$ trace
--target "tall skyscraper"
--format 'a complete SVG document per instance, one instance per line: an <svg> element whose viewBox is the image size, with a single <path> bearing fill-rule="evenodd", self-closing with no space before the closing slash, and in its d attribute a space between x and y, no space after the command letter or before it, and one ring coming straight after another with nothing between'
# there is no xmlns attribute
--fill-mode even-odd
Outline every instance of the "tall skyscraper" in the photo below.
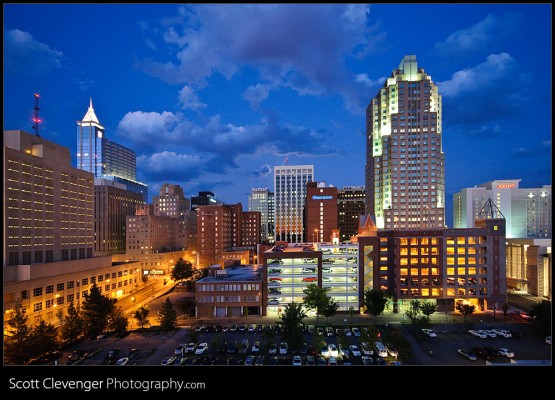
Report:
<svg viewBox="0 0 555 400"><path fill-rule="evenodd" d="M442 99L437 87L423 69L417 66L416 56L410 55L404 57L400 64L369 104L366 113L366 128L367 132L365 180L366 190L366 214L374 216L377 228L396 229L408 229L444 227L445 199L444 156L442 149Z"/></svg>
<svg viewBox="0 0 555 400"><path fill-rule="evenodd" d="M488 200L491 199L500 210L506 219L506 238L524 238L550 239L552 230L552 208L551 185L545 185L541 188L519 188L520 178L511 180L496 180L484 183L471 188L466 188L453 195L453 222L454 228L474 228L474 221Z"/></svg>
<svg viewBox="0 0 555 400"><path fill-rule="evenodd" d="M274 220L273 219L273 203L274 197L272 192L270 192L268 188L253 188L248 199L248 211L256 211L260 212L261 218L261 225L260 230L262 242L266 242L273 241Z"/></svg>
<svg viewBox="0 0 555 400"><path fill-rule="evenodd" d="M307 183L314 181L314 165L285 165L285 166L274 166L274 189L275 241L286 241L290 243L302 243L311 239L304 237L303 232L304 221L303 210L305 202L307 187Z"/></svg>
<svg viewBox="0 0 555 400"><path fill-rule="evenodd" d="M133 151L112 141L108 140L105 136L104 128L100 123L94 111L91 98L89 107L82 121L77 121L77 168L93 173L95 178L101 178L121 183L126 185L127 189L142 195L144 203L148 203L148 186L140 182L136 181L136 156Z"/></svg>
<svg viewBox="0 0 555 400"><path fill-rule="evenodd" d="M350 241L352 236L358 235L359 219L365 212L365 186L344 186L343 188L337 191L338 213L338 226L340 233L340 242Z"/></svg>

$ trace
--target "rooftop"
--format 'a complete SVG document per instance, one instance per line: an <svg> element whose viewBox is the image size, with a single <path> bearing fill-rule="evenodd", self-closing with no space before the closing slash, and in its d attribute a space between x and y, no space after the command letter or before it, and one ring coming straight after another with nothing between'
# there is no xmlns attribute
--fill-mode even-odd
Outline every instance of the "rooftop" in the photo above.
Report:
<svg viewBox="0 0 555 400"><path fill-rule="evenodd" d="M255 265L249 265L247 266L227 268L222 270L217 271L218 275L214 276L209 276L197 281L197 283L210 283L221 282L254 281L262 281L262 267Z"/></svg>

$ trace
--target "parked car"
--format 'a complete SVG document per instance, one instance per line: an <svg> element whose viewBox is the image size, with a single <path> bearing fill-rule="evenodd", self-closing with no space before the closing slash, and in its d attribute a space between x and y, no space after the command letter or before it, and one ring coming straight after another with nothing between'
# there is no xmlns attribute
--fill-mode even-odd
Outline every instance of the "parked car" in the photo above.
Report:
<svg viewBox="0 0 555 400"><path fill-rule="evenodd" d="M188 343L185 349L185 353L193 353L195 349L195 343L191 342L189 343Z"/></svg>
<svg viewBox="0 0 555 400"><path fill-rule="evenodd" d="M278 345L275 343L271 343L268 351L269 354L276 354L277 352Z"/></svg>
<svg viewBox="0 0 555 400"><path fill-rule="evenodd" d="M336 345L332 343L330 343L329 345L328 343L329 355L331 357L337 357L339 353Z"/></svg>
<svg viewBox="0 0 555 400"><path fill-rule="evenodd" d="M362 342L360 346L362 351L363 355L368 356L374 355L373 354L373 349L371 345L370 346L368 342Z"/></svg>
<svg viewBox="0 0 555 400"><path fill-rule="evenodd" d="M353 335L356 337L360 337L361 335L360 329L356 327L353 327L352 330Z"/></svg>
<svg viewBox="0 0 555 400"><path fill-rule="evenodd" d="M293 358L292 365L295 366L300 366L302 365L302 361L300 356L298 355L294 355Z"/></svg>
<svg viewBox="0 0 555 400"><path fill-rule="evenodd" d="M334 332L332 327L326 327L325 332L326 330L326 336L334 336Z"/></svg>
<svg viewBox="0 0 555 400"><path fill-rule="evenodd" d="M253 355L248 355L245 360L244 366L245 365L254 365L255 360L255 356Z"/></svg>
<svg viewBox="0 0 555 400"><path fill-rule="evenodd" d="M472 352L466 349L458 349L457 352L466 358L473 361L477 360L477 355Z"/></svg>
<svg viewBox="0 0 555 400"><path fill-rule="evenodd" d="M339 356L348 356L350 352L348 348L345 347L341 344L338 345L338 350Z"/></svg>
<svg viewBox="0 0 555 400"><path fill-rule="evenodd" d="M256 341L252 346L251 348L251 352L254 353L259 353L260 347L260 341Z"/></svg>
<svg viewBox="0 0 555 400"><path fill-rule="evenodd" d="M328 360L328 365L332 366L334 365L338 365L338 364L337 360L335 356L330 356Z"/></svg>
<svg viewBox="0 0 555 400"><path fill-rule="evenodd" d="M431 329L421 329L421 331L425 334L430 337L437 337L437 334Z"/></svg>
<svg viewBox="0 0 555 400"><path fill-rule="evenodd" d="M288 352L288 346L287 342L281 342L279 348L279 354L287 354Z"/></svg>
<svg viewBox="0 0 555 400"><path fill-rule="evenodd" d="M484 333L478 330L468 330L468 333L477 337L483 338L487 338L489 336Z"/></svg>
<svg viewBox="0 0 555 400"><path fill-rule="evenodd" d="M509 331L501 329L491 329L491 331L495 333L498 336L505 337L503 338L508 338L512 337L511 333Z"/></svg>
<svg viewBox="0 0 555 400"><path fill-rule="evenodd" d="M167 356L169 357L165 357L161 362L161 365L170 365L174 364L177 359L175 356Z"/></svg>
<svg viewBox="0 0 555 400"><path fill-rule="evenodd" d="M204 354L208 349L208 344L204 342L205 343L200 343L197 347L195 351L195 354L198 355Z"/></svg>
<svg viewBox="0 0 555 400"><path fill-rule="evenodd" d="M496 348L497 353L500 355L504 356L508 358L512 358L514 357L514 353L507 348Z"/></svg>
<svg viewBox="0 0 555 400"><path fill-rule="evenodd" d="M362 361L363 365L373 365L373 361L372 357L368 356L362 356Z"/></svg>
<svg viewBox="0 0 555 400"><path fill-rule="evenodd" d="M387 346L387 351L389 355L395 358L397 358L399 355L398 351L397 351L389 346Z"/></svg>
<svg viewBox="0 0 555 400"><path fill-rule="evenodd" d="M353 344L349 346L349 348L353 356L357 357L362 355L361 351L360 350L357 345Z"/></svg>
<svg viewBox="0 0 555 400"><path fill-rule="evenodd" d="M115 365L120 366L127 365L129 363L130 359L128 357L125 357L118 359Z"/></svg>
<svg viewBox="0 0 555 400"><path fill-rule="evenodd" d="M181 344L179 344L174 351L174 355L178 355L180 356L184 353L187 346L187 344L183 343Z"/></svg>
<svg viewBox="0 0 555 400"><path fill-rule="evenodd" d="M322 347L320 351L320 355L323 357L328 357L330 356L329 349L327 345L326 345Z"/></svg>

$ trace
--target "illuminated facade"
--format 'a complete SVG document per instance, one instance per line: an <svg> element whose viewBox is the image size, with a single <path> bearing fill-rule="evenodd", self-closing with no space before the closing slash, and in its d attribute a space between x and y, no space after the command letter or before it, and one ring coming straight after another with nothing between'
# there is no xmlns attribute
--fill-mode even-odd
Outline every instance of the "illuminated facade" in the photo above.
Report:
<svg viewBox="0 0 555 400"><path fill-rule="evenodd" d="M346 312L352 307L355 312L359 311L359 300L361 296L359 292L358 244L349 242L341 243L322 242L317 244L309 243L291 244L281 243L262 253L263 279L267 288L264 299L264 305L268 316L279 316L286 305L292 302L302 303L305 295L303 291L312 283L329 289L327 295L339 304L339 311Z"/></svg>
<svg viewBox="0 0 555 400"><path fill-rule="evenodd" d="M367 107L366 116L366 161L365 174L366 202L365 213L374 217L378 228L393 229L436 228L444 226L445 198L444 155L442 149L442 99L437 87L423 69L417 66L416 56L410 55L404 57L399 66L386 81L383 87Z"/></svg>
<svg viewBox="0 0 555 400"><path fill-rule="evenodd" d="M256 211L260 212L261 218L261 227L260 229L262 242L273 242L274 238L274 217L273 213L274 193L270 192L267 188L253 188L248 199L248 211Z"/></svg>
<svg viewBox="0 0 555 400"><path fill-rule="evenodd" d="M173 218L184 218L190 208L190 200L186 198L183 190L180 185L175 185L164 183L160 189L158 196L153 196L154 214L161 216L165 216Z"/></svg>
<svg viewBox="0 0 555 400"><path fill-rule="evenodd" d="M286 166L274 166L274 187L275 241L286 241L292 243L301 243L310 239L304 237L304 216L303 211L307 188L307 183L314 181L314 165L286 165Z"/></svg>
<svg viewBox="0 0 555 400"><path fill-rule="evenodd" d="M148 186L136 180L136 156L133 151L106 138L104 128L100 123L94 111L91 98L89 108L82 120L77 122L77 168L93 173L95 178L102 178L127 185L127 189L142 195L144 204L148 202Z"/></svg>
<svg viewBox="0 0 555 400"><path fill-rule="evenodd" d="M455 302L469 302L474 304L480 309L500 309L507 301L506 287L505 240L505 219L480 219L475 222L476 228L458 229L447 229L389 230L373 228L358 237L364 272L364 290L375 288L390 293L398 300L399 311L403 312L413 299L436 301L441 310L446 307L453 312Z"/></svg>
<svg viewBox="0 0 555 400"><path fill-rule="evenodd" d="M340 242L350 241L352 237L357 235L360 215L365 213L365 186L345 186L337 191L338 213L338 228L340 232Z"/></svg>
<svg viewBox="0 0 555 400"><path fill-rule="evenodd" d="M550 300L552 291L551 239L507 239L506 252L507 274L507 287L526 292L534 296L544 297Z"/></svg>
<svg viewBox="0 0 555 400"><path fill-rule="evenodd" d="M326 187L325 182L307 182L307 190L305 210L305 223L306 227L305 234L306 239L316 242L326 242L331 241L332 231L337 231L338 227L338 213L337 188L333 187Z"/></svg>
<svg viewBox="0 0 555 400"><path fill-rule="evenodd" d="M453 220L454 228L469 228L474 226L474 220L490 197L494 203L501 211L506 219L507 227L507 238L523 238L550 239L552 231L552 208L551 185L545 185L540 188L519 188L520 178L511 180L496 180L481 184L472 188L466 188L453 195Z"/></svg>
<svg viewBox="0 0 555 400"><path fill-rule="evenodd" d="M13 309L16 301L20 299L31 324L36 324L43 320L48 323L58 324L57 312L64 314L69 303L79 301L93 283L97 283L103 294L116 298L126 295L138 285L142 284L141 271L135 263L113 263L111 256L95 257L95 234L94 177L92 173L72 167L69 149L42 138L20 130L4 131L4 217L3 304L4 312Z"/></svg>

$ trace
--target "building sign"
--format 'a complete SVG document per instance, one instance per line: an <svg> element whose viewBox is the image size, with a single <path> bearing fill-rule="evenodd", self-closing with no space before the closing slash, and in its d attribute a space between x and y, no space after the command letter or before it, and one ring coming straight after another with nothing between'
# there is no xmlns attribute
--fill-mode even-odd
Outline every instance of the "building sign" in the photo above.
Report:
<svg viewBox="0 0 555 400"><path fill-rule="evenodd" d="M497 188L500 189L515 188L515 184L514 183L512 184L499 184L498 183Z"/></svg>
<svg viewBox="0 0 555 400"><path fill-rule="evenodd" d="M333 199L333 196L329 195L322 196L314 195L312 196L312 200L328 200Z"/></svg>

